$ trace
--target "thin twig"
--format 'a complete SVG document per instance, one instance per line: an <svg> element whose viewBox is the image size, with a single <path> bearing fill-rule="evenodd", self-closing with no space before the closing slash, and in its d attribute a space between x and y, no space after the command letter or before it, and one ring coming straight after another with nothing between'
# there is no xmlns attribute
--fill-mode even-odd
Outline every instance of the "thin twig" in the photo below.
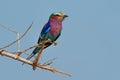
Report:
<svg viewBox="0 0 120 80"><path fill-rule="evenodd" d="M1 24L0 23L0 27L6 28L5 29L17 34L18 32L17 31L5 26Z"/></svg>
<svg viewBox="0 0 120 80"><path fill-rule="evenodd" d="M33 46L32 46L22 51L19 52L24 53L29 50L38 46L39 45L35 45Z"/></svg>
<svg viewBox="0 0 120 80"><path fill-rule="evenodd" d="M49 65L53 63L53 60L56 60L58 58L54 58L52 59L51 59L43 63L45 65Z"/></svg>
<svg viewBox="0 0 120 80"><path fill-rule="evenodd" d="M40 47L41 44L42 46L42 42L36 45L34 45L26 49L19 51L22 53L24 53L31 49L36 47ZM45 43L54 43L50 40L46 40ZM45 45L44 47L46 47ZM16 51L15 53L17 53Z"/></svg>
<svg viewBox="0 0 120 80"><path fill-rule="evenodd" d="M19 53L21 49L20 48L20 40L18 40L18 51ZM20 33L18 31L17 35L17 39L21 38L20 37Z"/></svg>
<svg viewBox="0 0 120 80"><path fill-rule="evenodd" d="M15 43L19 40L23 38L25 36L32 26L33 22L32 23L24 33L21 37L20 35L20 38L16 40L5 46L1 48L0 49L3 49L9 47Z"/></svg>

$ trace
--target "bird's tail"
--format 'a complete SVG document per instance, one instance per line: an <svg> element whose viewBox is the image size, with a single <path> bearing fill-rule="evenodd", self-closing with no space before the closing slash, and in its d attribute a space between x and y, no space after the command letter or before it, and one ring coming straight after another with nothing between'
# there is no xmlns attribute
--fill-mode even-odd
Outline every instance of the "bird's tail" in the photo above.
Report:
<svg viewBox="0 0 120 80"><path fill-rule="evenodd" d="M38 53L41 48L40 47L36 47L33 51L26 59L27 60L29 60ZM24 65L24 64L25 63L21 64Z"/></svg>
<svg viewBox="0 0 120 80"><path fill-rule="evenodd" d="M39 52L40 48L41 47L37 47L33 50L32 54L31 54L25 59L29 60Z"/></svg>

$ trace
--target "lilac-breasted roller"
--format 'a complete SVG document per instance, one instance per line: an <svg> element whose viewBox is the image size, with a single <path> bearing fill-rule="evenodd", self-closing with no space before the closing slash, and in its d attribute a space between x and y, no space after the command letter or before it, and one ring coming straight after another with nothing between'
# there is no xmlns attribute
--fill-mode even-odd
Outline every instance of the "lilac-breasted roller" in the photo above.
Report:
<svg viewBox="0 0 120 80"><path fill-rule="evenodd" d="M38 44L42 42L47 39L51 40L53 42L57 40L61 34L62 28L62 21L67 17L68 17L65 13L61 12L55 12L57 13L52 13L50 16L48 21L44 26L41 32L38 40ZM27 60L29 60L40 51L42 45L40 45L40 46L35 48L31 54L27 57ZM47 42L46 44L45 42L45 47L43 48L46 48L52 44L51 42Z"/></svg>

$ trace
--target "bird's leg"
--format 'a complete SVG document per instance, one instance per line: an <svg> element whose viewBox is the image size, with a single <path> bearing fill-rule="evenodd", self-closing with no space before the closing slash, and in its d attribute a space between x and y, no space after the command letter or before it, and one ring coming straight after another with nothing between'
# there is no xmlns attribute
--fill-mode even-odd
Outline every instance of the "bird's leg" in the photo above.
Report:
<svg viewBox="0 0 120 80"><path fill-rule="evenodd" d="M39 60L41 56L42 52L44 49L45 45L45 41L43 41L42 44L42 46L40 50L37 55L37 56L34 61L33 64L33 70L35 70L37 66Z"/></svg>

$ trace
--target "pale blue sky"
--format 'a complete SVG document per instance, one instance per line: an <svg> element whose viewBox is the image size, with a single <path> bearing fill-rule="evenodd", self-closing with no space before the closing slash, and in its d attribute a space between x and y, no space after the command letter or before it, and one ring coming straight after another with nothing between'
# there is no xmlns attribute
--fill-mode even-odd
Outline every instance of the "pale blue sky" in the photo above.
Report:
<svg viewBox="0 0 120 80"><path fill-rule="evenodd" d="M64 0L57 1L53 0L0 0L0 23L5 25L22 33L24 32L26 28L30 25L33 20L34 22L33 26L28 34L22 39L21 44L21 48L23 49L35 44L36 44L39 36L39 34L43 26L47 21L49 17L50 14L57 11L62 11L69 15L69 16L63 23L63 29L62 34L58 40L58 45L56 46L52 46L45 50L43 53L42 57L41 62L44 62L52 58L58 57L58 59L54 61L55 62L51 65L54 67L70 73L74 76L70 77L67 77L63 75L56 73L52 73L48 71L44 70L38 69L35 71L32 70L31 66L27 65L22 66L21 63L12 59L4 57L0 57L0 79L5 80L60 80L120 80L120 57L119 59L120 53L120 18L120 0L68 0L70 1ZM0 47L1 47L16 39L16 35L8 31L7 31L0 27ZM6 50L12 51L16 51L17 49L16 45L15 45L11 47ZM28 52L29 54L32 50Z"/></svg>

